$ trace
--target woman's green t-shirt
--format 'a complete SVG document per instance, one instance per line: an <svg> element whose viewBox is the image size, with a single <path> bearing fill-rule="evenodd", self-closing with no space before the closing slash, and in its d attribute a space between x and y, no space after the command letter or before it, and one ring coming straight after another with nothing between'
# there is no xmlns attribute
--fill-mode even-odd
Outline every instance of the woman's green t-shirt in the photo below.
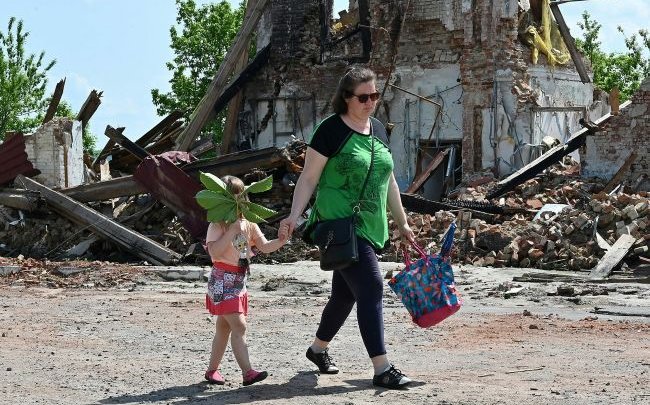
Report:
<svg viewBox="0 0 650 405"><path fill-rule="evenodd" d="M364 193L359 200L359 196L369 169L371 158L371 135L357 133L346 127L348 132L338 150L328 160L321 175L317 188L315 207L310 218L310 223L316 220L323 220L340 218L352 215L355 202L360 201L357 225L357 235L367 240L376 248L383 248L388 238L388 229L386 211L389 179L393 170L393 161L389 150L383 142L375 136L374 143L374 159L372 169ZM322 132L324 127L320 125L316 129L312 138L313 145L316 136L333 136ZM382 123L373 119L373 132Z"/></svg>

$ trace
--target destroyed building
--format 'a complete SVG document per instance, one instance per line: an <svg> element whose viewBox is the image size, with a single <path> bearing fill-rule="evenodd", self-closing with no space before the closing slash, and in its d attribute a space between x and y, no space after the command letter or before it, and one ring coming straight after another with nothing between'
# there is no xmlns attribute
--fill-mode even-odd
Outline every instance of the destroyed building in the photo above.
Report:
<svg viewBox="0 0 650 405"><path fill-rule="evenodd" d="M376 115L392 128L391 139L397 183L404 189L428 166L437 152L450 149L445 161L424 185L423 193L427 198L437 199L456 184L464 174L490 169L498 176L510 173L539 156L547 148L542 139L549 136L563 142L580 129L579 118L594 120L609 111L607 103L594 98L594 88L586 74L580 75L565 46L547 0L493 2L485 0L472 1L412 0L403 1L371 0L352 1L339 18L333 16L332 1L278 0L269 4L258 26L257 49L270 45L272 51L268 62L246 85L244 107L239 115L237 143L257 147L283 144L293 136L307 141L315 124L331 112L329 101L346 67L352 64L365 64L378 73L378 90L384 94Z"/></svg>
<svg viewBox="0 0 650 405"><path fill-rule="evenodd" d="M560 15L558 5L544 0L491 2L450 0L357 0L333 19L332 1L262 0L251 2L239 35L189 122L183 122L179 111L172 112L134 142L123 136L123 128L105 128L110 140L92 163L86 158L81 185L79 167L81 131L98 106L101 93L93 91L75 119L47 121L33 134L8 136L0 148L0 183L7 187L0 194L0 254L10 256L123 260L122 251L149 263L207 262L201 241L208 223L193 197L202 186L197 179L199 171L241 176L248 184L273 173L275 186L257 201L279 212L268 229L288 213L293 186L304 164L304 151L314 126L330 113L329 101L340 77L350 65L366 65L378 72L378 90L384 93L376 114L387 125L403 202L419 242L434 252L450 222L458 222L458 261L466 264L569 270L593 269L602 279L624 259L649 262L648 141L650 78L623 106L595 88ZM200 136L206 122L228 105L223 143L218 146ZM294 237L294 251L276 261L316 259L318 252ZM384 252L383 260L400 261L397 243ZM248 41L256 32L257 54L248 62ZM217 157L195 160L204 150L218 148ZM555 212L543 209L547 205L566 207ZM55 96L48 110L53 112L58 102ZM57 87L60 99L64 80Z"/></svg>
<svg viewBox="0 0 650 405"><path fill-rule="evenodd" d="M620 112L612 116L602 130L587 138L584 150L581 157L583 175L610 179L623 167L619 181L625 183L633 185L635 189L650 191L650 76L645 81L629 101L623 105Z"/></svg>

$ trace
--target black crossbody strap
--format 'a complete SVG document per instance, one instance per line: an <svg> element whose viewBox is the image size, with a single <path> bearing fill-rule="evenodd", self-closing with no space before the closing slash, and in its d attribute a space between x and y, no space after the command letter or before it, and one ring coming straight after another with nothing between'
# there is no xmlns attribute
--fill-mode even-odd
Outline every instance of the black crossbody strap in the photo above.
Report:
<svg viewBox="0 0 650 405"><path fill-rule="evenodd" d="M371 148L371 156L369 168L358 198L353 210L356 215L360 212L360 206L361 200L367 184L373 167L374 159L374 140L373 127L372 120L370 120L370 126Z"/></svg>

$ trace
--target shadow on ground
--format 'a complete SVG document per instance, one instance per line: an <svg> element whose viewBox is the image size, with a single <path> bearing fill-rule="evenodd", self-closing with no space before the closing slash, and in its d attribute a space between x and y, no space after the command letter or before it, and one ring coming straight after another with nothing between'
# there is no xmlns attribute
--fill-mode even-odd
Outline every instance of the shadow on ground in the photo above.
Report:
<svg viewBox="0 0 650 405"><path fill-rule="evenodd" d="M114 396L98 402L104 404L119 404L172 401L176 404L182 404L186 405L207 402L226 404L238 404L247 403L254 400L268 400L289 399L303 396L307 404L309 402L308 397L316 397L349 393L357 391L375 389L375 396L386 390L373 387L370 379L360 379L344 380L345 386L339 386L317 387L318 372L312 371L301 371L287 382L280 384L267 384L263 383L246 387L241 386L232 389L212 390L214 386L204 382L185 386L168 387L145 394ZM413 382L410 387L420 386L425 384L420 382Z"/></svg>

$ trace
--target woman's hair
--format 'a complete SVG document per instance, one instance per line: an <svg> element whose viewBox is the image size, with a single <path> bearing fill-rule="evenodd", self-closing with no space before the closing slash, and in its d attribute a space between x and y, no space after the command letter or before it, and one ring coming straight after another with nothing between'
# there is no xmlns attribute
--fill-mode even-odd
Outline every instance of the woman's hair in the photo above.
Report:
<svg viewBox="0 0 650 405"><path fill-rule="evenodd" d="M334 113L339 114L343 114L347 112L347 104L345 100L346 98L350 98L353 94L355 88L360 84L373 81L376 81L376 74L370 69L363 67L353 67L347 71L343 77L339 81L337 89L331 101Z"/></svg>
<svg viewBox="0 0 650 405"><path fill-rule="evenodd" d="M225 175L221 179L226 185L227 190L235 196L243 192L245 188L245 184L242 180L235 176L229 175Z"/></svg>

